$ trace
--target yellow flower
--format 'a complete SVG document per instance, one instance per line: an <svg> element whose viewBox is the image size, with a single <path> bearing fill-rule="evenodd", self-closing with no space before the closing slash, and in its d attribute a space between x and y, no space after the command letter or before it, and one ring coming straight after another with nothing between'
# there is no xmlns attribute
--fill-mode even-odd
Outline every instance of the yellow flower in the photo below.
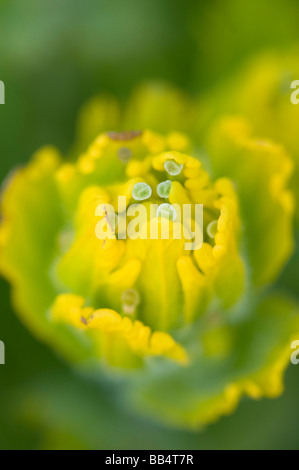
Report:
<svg viewBox="0 0 299 470"><path fill-rule="evenodd" d="M90 105L91 127L87 125L85 110L81 119L81 132L72 152L79 151L77 160L63 160L57 150L49 147L41 149L27 166L17 171L6 184L2 201L3 219L0 230L0 266L2 274L12 282L15 305L23 319L34 332L71 361L87 368L91 374L120 373L126 385L127 399L146 412L179 425L199 426L233 410L243 393L252 396L277 395L282 389L282 372L286 364L286 349L289 340L299 328L296 306L280 299L259 305L259 296L252 285L266 283L277 273L291 250L292 196L286 185L292 169L289 157L275 143L253 140L241 120L224 120L203 140L210 162L183 132L180 122L184 99L172 91L156 100L146 99L144 90L132 100L124 117L120 118L117 105L112 101L99 101L111 123L138 119L144 124L159 117L160 98L163 104L164 119L156 121L161 133L146 128L142 131L101 132L84 148L86 137L104 124L98 102ZM170 102L174 128L167 130L168 111L165 104ZM259 344L261 331L265 334L265 344ZM250 357L256 344L260 353ZM144 208L145 218L135 217ZM273 222L278 211L280 223Z"/></svg>
<svg viewBox="0 0 299 470"><path fill-rule="evenodd" d="M175 150L166 151L169 138L148 131L144 132L101 134L88 148L75 164L58 163L56 154L51 148L40 151L28 168L23 170L14 177L5 195L3 209L5 220L1 229L4 251L2 258L2 268L14 282L28 253L17 252L37 227L35 237L41 246L43 233L52 240L51 253L46 253L47 281L57 294L51 303L49 321L64 323L79 331L83 341L86 335L96 356L116 365L124 363L124 355L141 358L148 355L162 355L186 364L188 354L182 346L174 341L178 329L195 321L204 313L210 301L215 297L225 308L235 302L242 292L244 281L244 267L238 251L238 241L240 226L237 197L230 180L220 179L213 184L198 160ZM204 204L203 244L199 249L185 249L185 239L161 239L123 238L120 227L111 227L108 214L98 218L97 206L115 204L119 196L124 197L126 211L135 206L134 189L140 183L152 188L152 195L145 203L156 203L160 208L164 204L174 208L189 204L191 209L197 204ZM45 226L39 227L41 219L50 217L49 204L54 204L53 196L49 194L44 207L38 199L35 210L26 213L25 220L18 217L11 219L12 207L21 212L29 190L27 184L31 182L38 195L47 173L50 178L52 191L58 199L55 229L51 235ZM109 227L105 239L98 239L95 232L100 219ZM169 181L169 197L160 197L156 189L165 181ZM163 218L155 215L149 222L163 224ZM182 221L169 223L174 227L183 225ZM125 163L122 157L126 152L131 157ZM163 153L153 154L157 149L156 141ZM131 365L141 364L135 357ZM16 281L16 290L20 289L21 282ZM134 295L141 301L134 304ZM213 233L208 229L214 224ZM176 175L176 164L180 173ZM89 335L92 329L97 333Z"/></svg>

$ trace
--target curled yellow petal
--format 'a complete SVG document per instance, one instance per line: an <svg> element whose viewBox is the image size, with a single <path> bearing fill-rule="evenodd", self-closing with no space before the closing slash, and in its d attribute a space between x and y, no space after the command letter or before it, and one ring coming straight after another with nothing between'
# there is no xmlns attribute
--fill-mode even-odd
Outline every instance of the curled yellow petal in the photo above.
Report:
<svg viewBox="0 0 299 470"><path fill-rule="evenodd" d="M181 345L175 342L173 338L167 333L157 331L153 332L150 328L138 320L134 321L127 316L123 316L111 309L101 309L95 310L91 307L84 307L84 298L71 294L61 294L56 299L51 309L51 314L53 321L60 323L65 323L84 331L83 335L92 331L92 339L96 345L98 351L105 352L104 356L109 356L107 349L108 338L113 348L118 339L125 344L126 347L137 356L141 357L152 356L163 356L185 365L188 361L187 353ZM105 348L103 351L103 343L105 343Z"/></svg>

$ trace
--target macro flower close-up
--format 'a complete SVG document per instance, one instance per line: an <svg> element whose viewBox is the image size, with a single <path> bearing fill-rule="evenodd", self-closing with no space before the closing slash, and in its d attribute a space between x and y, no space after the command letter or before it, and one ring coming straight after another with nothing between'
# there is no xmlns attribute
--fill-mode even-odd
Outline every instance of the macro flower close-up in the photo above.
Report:
<svg viewBox="0 0 299 470"><path fill-rule="evenodd" d="M117 16L103 6L105 20L99 19L102 6L92 2L84 12L78 0L71 20L63 6L60 26L50 5L42 13L34 10L36 0L30 0L32 31L21 21L24 46L11 38L19 23L18 0L2 6L6 26L1 34L10 44L4 56L3 110L3 147L8 156L1 168L3 178L0 211L0 269L3 297L0 331L0 373L4 373L0 404L0 422L7 431L0 433L0 448L55 449L110 449L297 448L294 431L296 424L296 366L299 342L298 261L298 173L299 157L296 130L299 108L290 99L299 68L295 63L297 33L290 28L292 13L299 10L291 0L285 12L281 1L272 19L284 35L278 48L274 25L268 25L269 42L266 47L262 24L255 40L247 27L259 6L241 8L232 0L225 15L228 26L214 24L214 15L223 15L224 9L217 3L204 7L198 0L187 10L173 8L173 22L185 32L184 51L190 50L181 64L176 55L179 44L163 8L156 3L137 8L124 27L120 11ZM63 48L48 49L51 28L55 23ZM217 36L223 31L223 43L217 51L215 42L204 43L209 34ZM148 28L158 18L156 39L151 43ZM13 73L22 70L23 85L14 84ZM110 48L110 55L94 42L101 37ZM231 44L235 23L240 20L245 29L236 28L236 44ZM136 32L146 52L133 40ZM47 66L38 62L45 50ZM155 41L161 40L162 49L158 54ZM38 76L48 87L48 91L38 84ZM117 36L111 39L109 25ZM203 28L200 34L195 27L200 23ZM37 58L27 54L31 47ZM75 31L83 33L80 42ZM190 75L180 73L184 66ZM283 430L278 430L283 415ZM204 16L199 23L200 7ZM226 63L219 56L225 53Z"/></svg>

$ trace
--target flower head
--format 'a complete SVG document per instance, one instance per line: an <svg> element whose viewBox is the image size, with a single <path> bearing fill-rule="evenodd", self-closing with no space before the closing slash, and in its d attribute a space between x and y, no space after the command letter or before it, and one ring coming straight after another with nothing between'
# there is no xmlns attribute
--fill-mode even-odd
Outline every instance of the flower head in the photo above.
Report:
<svg viewBox="0 0 299 470"><path fill-rule="evenodd" d="M288 157L274 145L257 142L248 135L238 120L226 120L205 143L214 169L214 177L209 173L207 161L181 131L158 133L151 130L101 133L82 151L75 162L63 160L54 148L42 148L27 166L17 171L6 185L2 203L3 220L0 231L1 256L0 265L2 273L11 281L17 309L35 332L72 361L87 365L98 374L104 368L113 371L131 369L127 382L128 396L146 410L178 424L196 425L210 421L234 408L243 392L253 396L279 393L281 389L281 373L285 364L274 345L273 337L279 336L279 351L283 350L298 321L292 304L276 301L276 317L256 316L259 305L251 305L252 286L256 279L264 283L286 256L286 248L270 258L269 254L281 228L271 226L275 209L279 207L284 217L282 227L289 228L292 214L292 197L285 187L290 168ZM252 365L247 353L260 328L274 330ZM251 176L253 158L259 159L261 155L265 157L258 174L254 201L249 200L254 193L245 180ZM246 205L257 204L258 221L246 217ZM264 245L258 232L256 250L251 241L264 222ZM273 375L275 386L269 391L265 378ZM234 167L233 180L227 177L227 166ZM238 154L247 170L238 171ZM275 348L275 367L268 362ZM259 197L265 183L267 188L265 199ZM289 312L282 320L280 305ZM269 217L265 222L261 218L268 209ZM245 356L248 361L236 367ZM270 164L271 154L276 159Z"/></svg>
<svg viewBox="0 0 299 470"><path fill-rule="evenodd" d="M47 253L47 280L55 294L47 307L49 322L62 323L78 331L72 332L92 347L94 356L116 364L124 364L124 356L137 356L132 365L140 363L139 359L147 355L163 355L185 363L189 354L173 339L178 329L190 324L200 317L214 296L225 305L233 304L243 290L244 268L238 250L239 222L237 198L231 182L226 179L219 179L213 183L199 161L191 156L167 148L167 139L146 130L141 133L101 134L89 147L76 163L59 163L56 153L51 149L44 149L35 158L32 164L14 177L6 194L3 211L8 214L12 204L23 204L18 180L32 182L36 195L43 189L38 186L48 179L57 203L56 225L51 232L44 226L43 231L51 241L51 253ZM157 238L130 235L132 217L128 217L123 228L115 223L115 215L106 208L112 206L119 215L124 210L130 215L137 202L155 205L157 212L148 215L150 231L155 224L163 226L163 218L169 216L173 232L178 224L184 237L185 229L183 220L176 222L177 212L186 204L191 219L195 217L194 208L196 204L203 204L204 215L201 247L186 249L185 239L173 237L172 232L165 240L158 234ZM7 218L2 227L2 237L8 259L9 248L17 250L14 237L19 237L15 230L21 224L20 247L35 225L54 222L49 217L48 204L56 201L52 196L43 208L37 196L30 214L28 209L25 228L21 225L23 220ZM26 254L19 251L14 268L18 272ZM127 163L119 157L125 147L132 157ZM100 240L97 234L98 223L107 228ZM124 200L124 208L118 208L115 203L120 195ZM166 183L169 189L160 197L159 188ZM12 264L4 259L2 265L11 268ZM38 225L35 237L43 237ZM223 272L229 264L230 272L224 277ZM214 224L214 231L211 237L210 223ZM28 187L23 184L23 189L28 195ZM102 205L104 212L100 214L98 210ZM122 230L128 231L126 238ZM237 276L238 286L234 283Z"/></svg>

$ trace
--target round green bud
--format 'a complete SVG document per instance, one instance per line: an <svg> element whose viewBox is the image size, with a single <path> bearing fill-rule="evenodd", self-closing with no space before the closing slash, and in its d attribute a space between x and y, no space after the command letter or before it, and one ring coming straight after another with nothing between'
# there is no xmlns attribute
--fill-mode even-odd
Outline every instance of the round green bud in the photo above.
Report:
<svg viewBox="0 0 299 470"><path fill-rule="evenodd" d="M170 191L171 187L171 181L169 180L162 182L158 184L157 188L157 192L159 196L159 197L164 198L168 198L169 196Z"/></svg>
<svg viewBox="0 0 299 470"><path fill-rule="evenodd" d="M121 162L126 163L130 160L132 156L132 152L129 148L125 147L120 147L122 148L119 148L117 153L118 157Z"/></svg>
<svg viewBox="0 0 299 470"><path fill-rule="evenodd" d="M170 176L175 176L180 174L183 167L183 164L180 164L176 162L173 160L168 160L164 162L164 167L168 174L172 175Z"/></svg>
<svg viewBox="0 0 299 470"><path fill-rule="evenodd" d="M129 289L125 291L124 291L121 298L123 310L125 314L132 314L134 313L136 308L140 302L140 297L138 293L135 289Z"/></svg>
<svg viewBox="0 0 299 470"><path fill-rule="evenodd" d="M132 197L136 200L145 200L151 197L152 193L152 191L151 187L147 184L143 182L142 182L134 185L134 187L132 191Z"/></svg>
<svg viewBox="0 0 299 470"><path fill-rule="evenodd" d="M170 221L174 221L176 219L177 215L175 208L170 204L168 203L162 203L157 209L157 216L160 217L168 218Z"/></svg>
<svg viewBox="0 0 299 470"><path fill-rule="evenodd" d="M208 234L210 238L214 238L217 232L217 228L218 222L217 220L213 220L207 227L207 234Z"/></svg>

